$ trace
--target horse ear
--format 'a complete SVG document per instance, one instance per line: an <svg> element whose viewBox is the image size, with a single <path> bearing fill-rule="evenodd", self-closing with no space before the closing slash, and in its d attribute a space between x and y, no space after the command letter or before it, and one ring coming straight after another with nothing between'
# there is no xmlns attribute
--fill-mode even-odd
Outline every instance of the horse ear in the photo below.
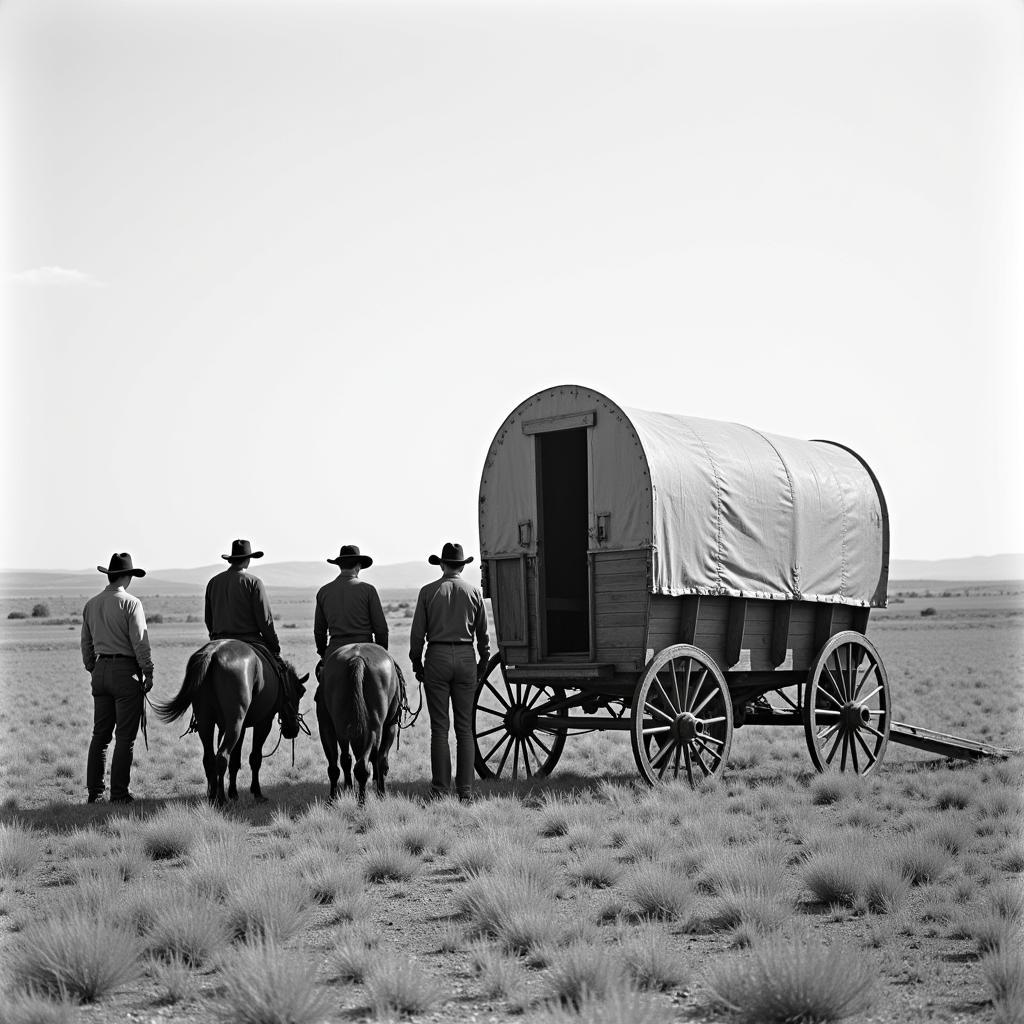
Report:
<svg viewBox="0 0 1024 1024"><path fill-rule="evenodd" d="M306 673L305 675L301 677L298 681L303 684L309 679L310 674Z"/></svg>

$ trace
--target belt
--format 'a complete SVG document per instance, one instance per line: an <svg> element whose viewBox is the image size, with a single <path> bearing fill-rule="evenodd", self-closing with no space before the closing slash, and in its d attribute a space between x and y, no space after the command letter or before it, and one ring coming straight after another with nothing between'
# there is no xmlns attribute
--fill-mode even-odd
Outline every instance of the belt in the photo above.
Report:
<svg viewBox="0 0 1024 1024"><path fill-rule="evenodd" d="M440 645L447 646L460 646L464 645L468 646L472 646L473 642L472 640L467 640L463 641L429 641L430 646L436 646Z"/></svg>
<svg viewBox="0 0 1024 1024"><path fill-rule="evenodd" d="M96 659L121 659L125 660L136 661L136 657L122 654L98 654Z"/></svg>

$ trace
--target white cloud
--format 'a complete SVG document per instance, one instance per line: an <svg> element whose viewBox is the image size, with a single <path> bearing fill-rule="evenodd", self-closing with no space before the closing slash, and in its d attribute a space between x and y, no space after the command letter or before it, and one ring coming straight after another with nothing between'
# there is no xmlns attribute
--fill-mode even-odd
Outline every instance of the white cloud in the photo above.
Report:
<svg viewBox="0 0 1024 1024"><path fill-rule="evenodd" d="M30 269L11 275L11 280L16 283L32 286L77 287L102 287L103 283L89 274L78 270L55 266L44 266Z"/></svg>

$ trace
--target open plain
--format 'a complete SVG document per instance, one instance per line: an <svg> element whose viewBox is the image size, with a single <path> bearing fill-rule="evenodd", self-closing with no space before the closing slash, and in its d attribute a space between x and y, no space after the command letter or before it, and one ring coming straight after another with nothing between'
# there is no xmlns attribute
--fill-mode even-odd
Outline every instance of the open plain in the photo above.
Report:
<svg viewBox="0 0 1024 1024"><path fill-rule="evenodd" d="M206 808L198 739L149 717L149 749L137 741L132 807L85 806L84 769L92 702L78 650L80 595L42 594L3 598L2 612L47 601L51 616L0 624L0 805L0 952L3 966L1 1024L50 1021L335 1022L398 1017L435 1021L581 1020L643 1021L1024 1021L1022 759L955 763L890 743L882 767L868 778L815 774L800 729L739 728L725 776L696 792L675 784L651 790L639 783L626 734L571 735L550 779L480 783L475 804L427 803L429 731L425 712L392 753L389 797L359 808L349 796L330 807L310 690L302 708L314 734L280 746L261 771L268 804L252 803L244 757L238 803L221 812ZM895 584L889 608L873 613L868 632L887 666L897 720L1010 748L1024 748L1024 597L1018 584ZM145 597L157 669L155 698L176 693L188 655L206 639L194 594ZM284 653L303 673L314 668L311 594L283 590L272 595ZM408 651L409 604L385 594L394 653L413 687Z"/></svg>

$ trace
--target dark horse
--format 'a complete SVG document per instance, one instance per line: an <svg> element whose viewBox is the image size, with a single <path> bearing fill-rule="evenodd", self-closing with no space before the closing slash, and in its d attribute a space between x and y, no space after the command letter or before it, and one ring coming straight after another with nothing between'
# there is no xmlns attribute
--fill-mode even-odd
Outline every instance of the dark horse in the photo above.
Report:
<svg viewBox="0 0 1024 1024"><path fill-rule="evenodd" d="M353 787L349 745L355 758L354 772L359 786L358 802L363 803L371 765L377 794L384 797L389 751L398 732L404 693L404 679L398 666L385 649L374 643L345 644L328 654L323 663L317 712L320 737L327 760L331 801L337 798L339 775L339 748L345 776L345 789Z"/></svg>
<svg viewBox="0 0 1024 1024"><path fill-rule="evenodd" d="M249 643L225 638L209 642L190 657L180 692L167 703L153 705L157 714L164 722L173 722L192 707L194 718L193 724L203 744L203 764L207 779L209 801L219 804L225 802L224 773L230 767L228 798L237 799L236 777L241 763L242 739L246 728L252 728L252 749L249 760L252 776L250 791L257 802L265 801L259 782L259 771L263 757L262 748L272 728L275 712L280 711L283 737L292 738L298 734L300 721L298 709L308 675L299 678L293 666L287 662L283 663L289 679L290 700L279 700L280 686L277 671ZM213 735L215 725L218 729L218 742L215 749Z"/></svg>

